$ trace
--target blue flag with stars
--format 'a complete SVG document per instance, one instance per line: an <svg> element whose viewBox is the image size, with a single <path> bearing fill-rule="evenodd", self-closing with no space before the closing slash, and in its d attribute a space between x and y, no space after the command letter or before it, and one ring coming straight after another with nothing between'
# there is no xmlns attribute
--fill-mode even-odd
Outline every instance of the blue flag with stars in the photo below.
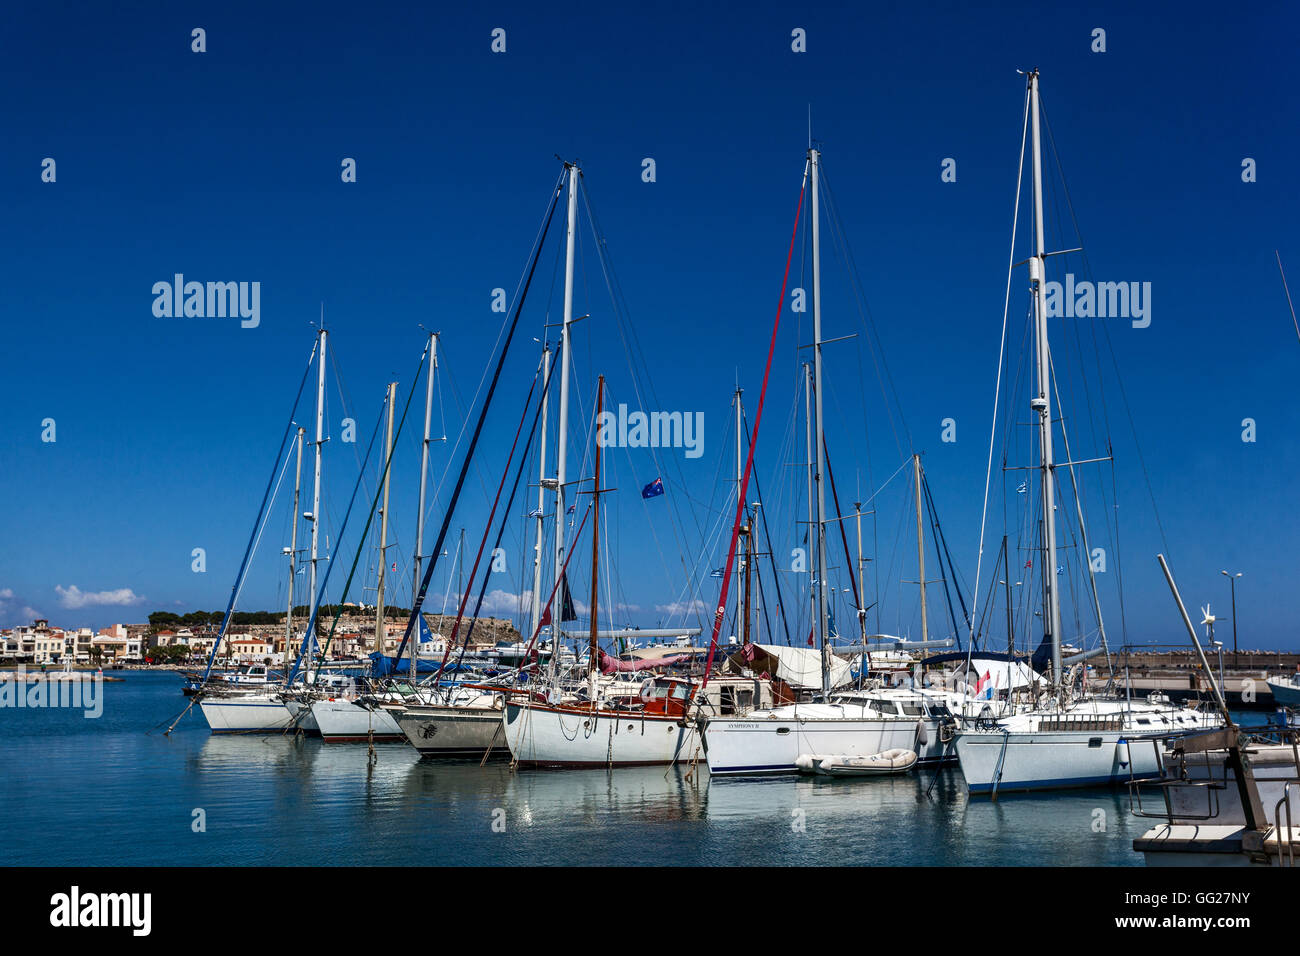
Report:
<svg viewBox="0 0 1300 956"><path fill-rule="evenodd" d="M662 478L657 478L653 481L642 488L642 498L648 499L663 495L665 493Z"/></svg>

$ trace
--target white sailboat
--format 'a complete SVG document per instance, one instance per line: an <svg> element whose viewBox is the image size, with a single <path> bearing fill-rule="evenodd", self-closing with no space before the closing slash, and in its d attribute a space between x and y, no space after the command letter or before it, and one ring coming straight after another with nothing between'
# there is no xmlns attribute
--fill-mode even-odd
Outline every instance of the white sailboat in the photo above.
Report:
<svg viewBox="0 0 1300 956"><path fill-rule="evenodd" d="M808 149L804 180L811 185L813 360L811 370L805 365L805 394L809 480L809 523L816 537L812 549L812 613L820 639L821 700L757 709L745 715L704 718L704 741L709 770L714 775L744 775L800 772L800 756L836 755L848 758L863 758L898 749L916 751L923 763L944 758L955 713L965 706L965 696L955 691L884 689L863 691L840 689L848 682L847 667L830 653L826 575L827 568L825 483L826 465L823 417L821 296L820 287L820 150ZM917 464L918 500L918 543L922 562L920 578L924 582L924 552L920 535L919 468ZM926 633L915 648L932 646Z"/></svg>
<svg viewBox="0 0 1300 956"><path fill-rule="evenodd" d="M967 724L956 736L956 752L970 792L990 793L1102 785L1157 775L1160 769L1157 754L1147 741L1221 726L1222 718L1190 707L1176 706L1156 695L1146 700L1088 696L1071 699L1066 689L1062 667L1076 661L1062 659L1061 601L1055 571L1057 567L1057 511L1055 496L1054 428L1051 399L1054 388L1045 297L1046 248L1044 242L1039 87L1038 71L1028 73L1028 107L1031 126L1035 254L1028 260L1034 307L1036 374L1031 402L1037 426L1041 501L1043 603L1041 619L1051 651L1052 696L1043 705L999 719ZM1103 641L1104 630L1094 584L1093 598Z"/></svg>
<svg viewBox="0 0 1300 956"><path fill-rule="evenodd" d="M297 721L283 698L283 687L266 687L254 693L234 696L200 694L199 708L213 733L278 733L294 727ZM324 400L326 372L327 331L322 327L317 333L316 349L318 364L316 406L316 426L313 511L306 518L311 521L310 595L315 611L321 479L321 455L324 442ZM295 482L292 538L289 550L289 611L287 622L285 654L287 659L289 648L288 636L292 628L292 612L294 592L299 491L304 435L304 429L299 428L297 434L297 471Z"/></svg>

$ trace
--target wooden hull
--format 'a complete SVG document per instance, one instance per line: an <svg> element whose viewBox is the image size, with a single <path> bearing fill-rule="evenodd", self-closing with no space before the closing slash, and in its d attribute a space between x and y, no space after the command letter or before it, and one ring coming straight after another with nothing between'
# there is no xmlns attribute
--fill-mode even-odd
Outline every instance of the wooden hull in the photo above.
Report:
<svg viewBox="0 0 1300 956"><path fill-rule="evenodd" d="M687 724L678 717L608 711L577 706L561 706L524 702L507 702L503 717L506 739L513 758L523 766L584 768L665 765L689 761L702 755L699 735L693 723Z"/></svg>

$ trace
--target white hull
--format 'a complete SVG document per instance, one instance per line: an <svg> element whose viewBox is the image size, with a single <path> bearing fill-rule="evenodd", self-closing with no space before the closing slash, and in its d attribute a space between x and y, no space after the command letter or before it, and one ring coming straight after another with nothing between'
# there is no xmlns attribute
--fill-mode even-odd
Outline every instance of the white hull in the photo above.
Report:
<svg viewBox="0 0 1300 956"><path fill-rule="evenodd" d="M422 756L452 758L480 758L490 752L500 756L508 753L501 709L494 707L481 707L428 705L408 707L396 715L397 722L406 739Z"/></svg>
<svg viewBox="0 0 1300 956"><path fill-rule="evenodd" d="M996 780L998 792L1096 786L1123 783L1132 778L1143 779L1159 776L1159 761L1151 741L1117 731L1066 731L1054 733L1032 733L968 732L959 734L956 743L957 756L971 793L991 793Z"/></svg>
<svg viewBox="0 0 1300 956"><path fill-rule="evenodd" d="M306 702L290 698L285 705L294 722L294 729L313 736L319 736L319 728L311 708L311 701Z"/></svg>
<svg viewBox="0 0 1300 956"><path fill-rule="evenodd" d="M802 754L832 754L850 757L869 757L886 751L898 749L915 751L922 762L937 762L944 756L945 746L939 739L939 719L924 719L926 745L918 741L918 720L913 718L834 718L798 716L799 706L795 705L745 718L711 718L705 729L705 747L710 773L714 775L751 775L801 772L796 762Z"/></svg>
<svg viewBox="0 0 1300 956"><path fill-rule="evenodd" d="M390 713L383 709L371 709L353 701L338 698L313 701L311 705L311 712L321 736L326 742L366 742L371 739L371 732L375 741L399 741L405 739L399 726Z"/></svg>
<svg viewBox="0 0 1300 956"><path fill-rule="evenodd" d="M694 723L681 724L678 717L616 713L587 708L506 702L503 716L506 740L513 757L519 764L556 767L596 767L673 764L693 760L699 753L699 737Z"/></svg>
<svg viewBox="0 0 1300 956"><path fill-rule="evenodd" d="M199 706L213 733L277 733L291 728L292 718L284 703L274 697L258 695L248 695L228 698L208 698L200 701Z"/></svg>
<svg viewBox="0 0 1300 956"><path fill-rule="evenodd" d="M1029 712L1004 719L989 729L965 730L957 734L956 753L971 793L1029 791L1110 785L1159 777L1163 769L1159 741L1223 725L1218 715L1206 715L1190 709L1103 699L1087 699L1072 705L1062 712Z"/></svg>

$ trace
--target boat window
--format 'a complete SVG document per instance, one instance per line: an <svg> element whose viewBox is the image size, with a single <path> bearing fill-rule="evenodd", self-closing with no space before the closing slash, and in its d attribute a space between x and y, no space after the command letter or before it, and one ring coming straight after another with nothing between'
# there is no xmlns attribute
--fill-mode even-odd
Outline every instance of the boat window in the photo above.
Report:
<svg viewBox="0 0 1300 956"><path fill-rule="evenodd" d="M905 701L900 704L904 715L909 716L922 716L923 712L920 706L913 702Z"/></svg>

